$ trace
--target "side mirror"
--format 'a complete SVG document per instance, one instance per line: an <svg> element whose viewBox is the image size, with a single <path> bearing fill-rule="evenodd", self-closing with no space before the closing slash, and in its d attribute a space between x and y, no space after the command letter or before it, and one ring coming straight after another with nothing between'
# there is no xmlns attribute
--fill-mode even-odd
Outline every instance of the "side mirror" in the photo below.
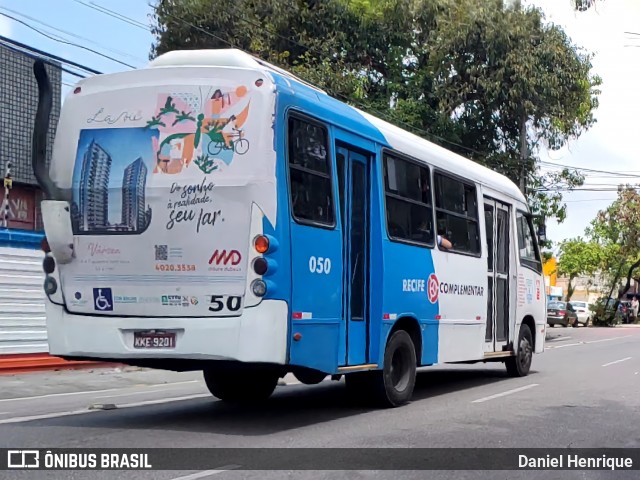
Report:
<svg viewBox="0 0 640 480"><path fill-rule="evenodd" d="M546 240L546 225L542 224L538 227L538 233L537 231L538 238L540 242L545 242Z"/></svg>

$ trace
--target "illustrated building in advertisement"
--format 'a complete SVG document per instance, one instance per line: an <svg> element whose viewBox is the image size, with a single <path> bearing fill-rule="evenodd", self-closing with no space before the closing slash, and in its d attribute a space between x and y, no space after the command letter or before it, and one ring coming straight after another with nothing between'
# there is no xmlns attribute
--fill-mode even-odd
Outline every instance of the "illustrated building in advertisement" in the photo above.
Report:
<svg viewBox="0 0 640 480"><path fill-rule="evenodd" d="M129 230L136 231L146 229L146 215L145 208L146 204L145 193L145 188L148 169L144 163L143 159L140 157L125 169L123 177L122 188L122 224Z"/></svg>
<svg viewBox="0 0 640 480"><path fill-rule="evenodd" d="M141 156L130 163L123 162L122 153L115 157L101 143L92 138L95 134L90 130L85 130L80 134L87 137L88 145L79 159L80 165L79 175L74 178L74 193L71 208L72 227L75 234L98 235L121 234L140 234L148 228L151 218L151 210L146 201L146 185L148 169Z"/></svg>
<svg viewBox="0 0 640 480"><path fill-rule="evenodd" d="M81 173L78 202L80 222L79 231L91 231L104 229L108 226L109 200L109 182L112 159L110 155L99 145L93 140L84 155Z"/></svg>

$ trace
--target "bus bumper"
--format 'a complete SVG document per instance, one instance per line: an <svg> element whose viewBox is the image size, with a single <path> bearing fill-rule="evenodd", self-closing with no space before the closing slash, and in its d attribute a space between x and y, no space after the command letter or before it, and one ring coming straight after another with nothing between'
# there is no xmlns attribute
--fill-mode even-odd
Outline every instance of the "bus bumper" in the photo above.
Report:
<svg viewBox="0 0 640 480"><path fill-rule="evenodd" d="M285 364L287 359L288 307L284 300L263 300L259 306L244 309L243 314L238 317L210 318L131 318L79 315L69 313L62 307L48 301L46 306L49 353L54 356L120 359L176 359L217 360ZM157 330L176 332L175 348L134 348L134 331Z"/></svg>

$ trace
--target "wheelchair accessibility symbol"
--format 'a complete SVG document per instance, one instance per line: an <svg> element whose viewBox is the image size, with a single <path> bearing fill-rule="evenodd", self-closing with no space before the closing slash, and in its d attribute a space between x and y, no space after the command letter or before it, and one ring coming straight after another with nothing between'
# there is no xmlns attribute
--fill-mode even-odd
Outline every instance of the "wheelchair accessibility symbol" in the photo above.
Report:
<svg viewBox="0 0 640 480"><path fill-rule="evenodd" d="M111 288L93 288L93 294L94 304L95 310L102 311L113 311L113 297Z"/></svg>

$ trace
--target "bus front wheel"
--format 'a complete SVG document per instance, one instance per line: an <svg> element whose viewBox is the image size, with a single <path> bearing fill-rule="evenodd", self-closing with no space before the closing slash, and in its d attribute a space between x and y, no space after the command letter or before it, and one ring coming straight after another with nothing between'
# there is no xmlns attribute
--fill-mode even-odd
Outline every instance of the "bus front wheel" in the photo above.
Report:
<svg viewBox="0 0 640 480"><path fill-rule="evenodd" d="M518 350L515 356L507 358L506 362L506 368L509 376L516 377L523 377L528 375L531 366L533 354L533 344L531 331L528 325L522 324L520 328L518 343Z"/></svg>
<svg viewBox="0 0 640 480"><path fill-rule="evenodd" d="M271 396L276 387L278 380L278 375L263 371L257 372L237 371L239 372L222 372L210 369L207 369L203 372L206 385L212 395L217 398L225 402L234 403L253 403L266 400Z"/></svg>
<svg viewBox="0 0 640 480"><path fill-rule="evenodd" d="M398 330L392 334L387 343L384 358L383 370L379 371L355 373L346 376L347 388L358 398L365 399L369 398L382 407L397 407L405 404L410 401L415 386L417 361L415 347L409 334L403 330Z"/></svg>

